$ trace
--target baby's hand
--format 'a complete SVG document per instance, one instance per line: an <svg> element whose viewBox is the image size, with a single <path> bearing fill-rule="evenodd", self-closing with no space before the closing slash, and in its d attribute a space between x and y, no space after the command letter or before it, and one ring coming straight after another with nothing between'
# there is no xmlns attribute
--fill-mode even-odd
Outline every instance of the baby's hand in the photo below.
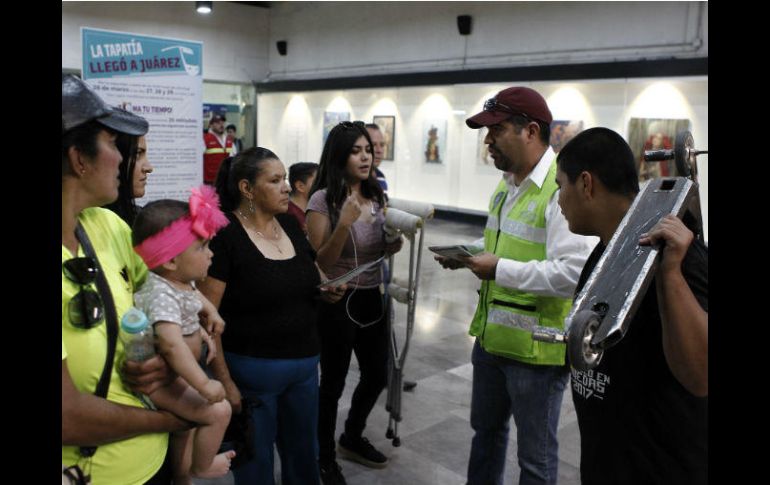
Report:
<svg viewBox="0 0 770 485"><path fill-rule="evenodd" d="M217 310L213 309L209 311L202 311L200 315L201 319L201 325L213 336L222 335L225 327L225 322Z"/></svg>
<svg viewBox="0 0 770 485"><path fill-rule="evenodd" d="M200 332L203 339L206 343L208 348L208 353L206 359L206 364L208 365L213 361L217 354L217 349L216 344L212 336L201 326Z"/></svg>
<svg viewBox="0 0 770 485"><path fill-rule="evenodd" d="M199 292L199 298L203 304L201 311L199 313L199 317L201 321L201 325L213 336L218 336L222 334L225 327L225 323L217 309L203 294Z"/></svg>
<svg viewBox="0 0 770 485"><path fill-rule="evenodd" d="M210 379L204 386L201 391L201 395L205 398L211 403L215 403L220 401L224 399L226 394L224 387L218 380Z"/></svg>

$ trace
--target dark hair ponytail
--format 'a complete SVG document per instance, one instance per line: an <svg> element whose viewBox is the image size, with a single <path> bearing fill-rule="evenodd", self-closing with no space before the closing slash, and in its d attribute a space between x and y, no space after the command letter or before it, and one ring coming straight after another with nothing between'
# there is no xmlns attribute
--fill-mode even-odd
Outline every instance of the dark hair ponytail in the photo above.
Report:
<svg viewBox="0 0 770 485"><path fill-rule="evenodd" d="M219 167L215 181L215 188L220 200L221 209L224 211L231 211L238 205L238 194L231 194L227 185L232 163L234 157L226 157L221 163Z"/></svg>

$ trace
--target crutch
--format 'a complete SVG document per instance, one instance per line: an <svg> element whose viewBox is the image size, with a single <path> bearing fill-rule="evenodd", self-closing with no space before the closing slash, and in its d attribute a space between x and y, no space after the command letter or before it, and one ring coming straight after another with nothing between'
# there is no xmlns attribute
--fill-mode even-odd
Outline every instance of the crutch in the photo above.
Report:
<svg viewBox="0 0 770 485"><path fill-rule="evenodd" d="M392 440L393 446L400 447L400 438L398 434L398 424L401 420L401 400L403 388L403 370L414 325L415 307L424 234L424 221L433 215L434 210L431 204L393 199L389 199L386 211L385 231L387 242L394 242L402 233L409 242L409 271L407 283L393 277L394 269L394 254L389 257L389 272L387 284L387 305L390 342L390 351L386 408L389 413L389 421L386 437ZM394 301L407 305L407 318L406 333L403 346L399 348L394 326ZM419 229L419 241L414 237Z"/></svg>

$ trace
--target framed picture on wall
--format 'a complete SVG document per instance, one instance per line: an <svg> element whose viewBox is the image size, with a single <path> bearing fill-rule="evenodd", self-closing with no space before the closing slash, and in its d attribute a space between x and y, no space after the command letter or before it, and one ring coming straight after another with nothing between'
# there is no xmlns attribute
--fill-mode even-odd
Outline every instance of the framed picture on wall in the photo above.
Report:
<svg viewBox="0 0 770 485"><path fill-rule="evenodd" d="M394 140L395 120L395 116L383 116L375 115L373 118L373 123L379 126L383 136L385 145L384 149L383 160L387 160L391 161L394 160Z"/></svg>
<svg viewBox="0 0 770 485"><path fill-rule="evenodd" d="M584 124L582 120L553 120L550 126L551 133L550 138L550 145L556 153L560 152L564 145L583 129Z"/></svg>
<svg viewBox="0 0 770 485"><path fill-rule="evenodd" d="M679 131L690 130L691 123L689 119L632 118L630 118L628 128L628 141L637 162L640 182L657 177L678 176L674 160L655 162L643 162L644 150L673 149L676 135Z"/></svg>
<svg viewBox="0 0 770 485"><path fill-rule="evenodd" d="M324 112L323 131L323 136L322 147L325 143L329 133L339 122L344 121L350 121L350 112L331 112L327 111Z"/></svg>
<svg viewBox="0 0 770 485"><path fill-rule="evenodd" d="M446 155L447 122L446 119L428 119L423 122L423 141L422 146L426 163L435 163L439 164L443 163L443 159Z"/></svg>
<svg viewBox="0 0 770 485"><path fill-rule="evenodd" d="M489 166L494 167L494 161L490 155L488 148L484 141L488 132L488 127L482 127L476 131L478 132L477 137L477 155L476 157L478 165Z"/></svg>

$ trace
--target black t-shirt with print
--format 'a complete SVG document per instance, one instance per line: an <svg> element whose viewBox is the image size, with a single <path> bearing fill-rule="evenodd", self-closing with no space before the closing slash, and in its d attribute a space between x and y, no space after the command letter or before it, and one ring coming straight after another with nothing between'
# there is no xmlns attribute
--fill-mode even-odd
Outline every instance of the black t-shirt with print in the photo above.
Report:
<svg viewBox="0 0 770 485"><path fill-rule="evenodd" d="M624 338L605 352L599 365L587 373L571 369L572 394L581 435L581 481L583 485L608 484L682 485L707 483L708 469L708 398L694 397L677 381L668 368L662 348L662 331L655 284L653 280ZM701 242L694 241L682 264L683 275L700 305L708 312L708 250ZM581 290L605 249L600 242L587 261L578 283L576 294Z"/></svg>

